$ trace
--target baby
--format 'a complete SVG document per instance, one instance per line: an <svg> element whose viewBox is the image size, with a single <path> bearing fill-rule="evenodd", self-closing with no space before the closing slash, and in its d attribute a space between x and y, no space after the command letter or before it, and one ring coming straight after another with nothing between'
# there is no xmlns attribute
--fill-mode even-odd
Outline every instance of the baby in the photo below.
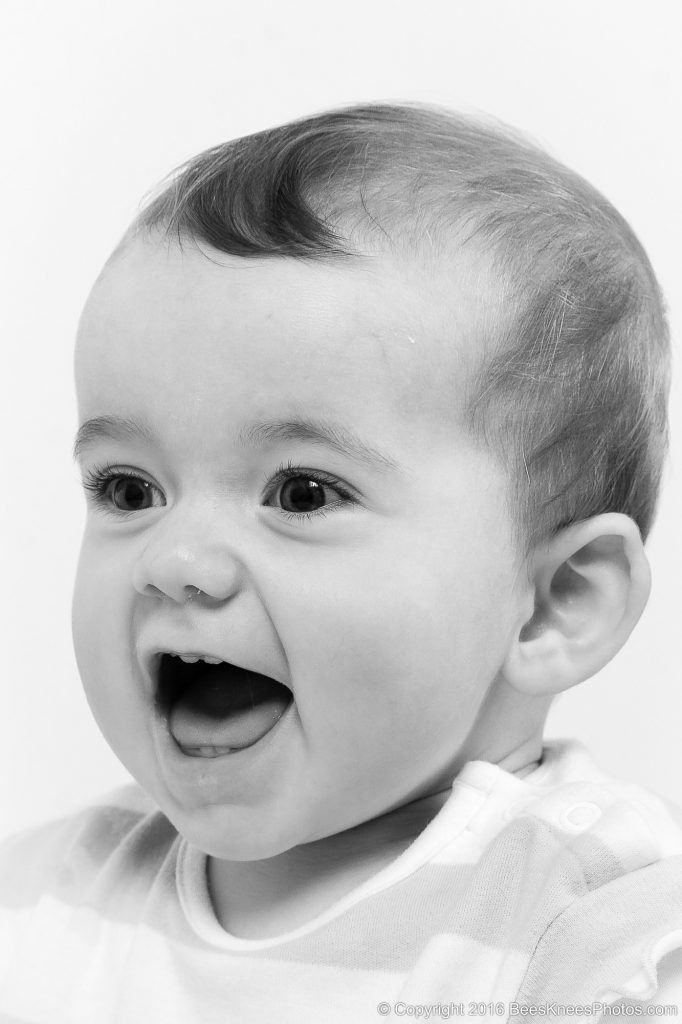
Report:
<svg viewBox="0 0 682 1024"><path fill-rule="evenodd" d="M86 696L105 739L135 780L73 815L15 835L2 847L2 1021L53 1023L368 1022L405 1016L520 1020L533 1013L597 1021L608 1009L682 1002L682 825L663 799L603 774L576 740L543 742L543 726L555 695L591 677L621 649L645 607L651 581L643 543L651 527L666 444L668 343L662 299L647 257L625 221L593 187L513 131L427 104L351 105L217 146L190 161L148 202L97 279L80 322L75 364L80 426L75 447L89 506L73 601L73 638Z"/></svg>

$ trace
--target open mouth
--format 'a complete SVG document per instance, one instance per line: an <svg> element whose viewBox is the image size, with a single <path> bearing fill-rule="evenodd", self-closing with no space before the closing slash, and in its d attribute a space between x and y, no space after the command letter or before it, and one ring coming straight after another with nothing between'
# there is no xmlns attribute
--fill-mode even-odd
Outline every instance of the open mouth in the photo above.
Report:
<svg viewBox="0 0 682 1024"><path fill-rule="evenodd" d="M157 710L167 718L171 733L183 752L191 756L215 757L253 745L272 729L293 701L293 694L289 688L269 677L229 663L210 664L201 660L194 663L186 663L176 656L164 653L159 659L155 702Z"/></svg>

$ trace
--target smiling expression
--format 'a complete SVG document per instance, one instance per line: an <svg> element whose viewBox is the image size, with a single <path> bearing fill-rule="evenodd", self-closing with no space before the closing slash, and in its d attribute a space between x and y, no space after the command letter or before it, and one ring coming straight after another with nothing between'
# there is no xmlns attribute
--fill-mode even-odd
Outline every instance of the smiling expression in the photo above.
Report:
<svg viewBox="0 0 682 1024"><path fill-rule="evenodd" d="M204 851L228 859L258 859L357 825L417 797L449 787L464 751L476 753L476 715L496 679L513 631L518 575L503 470L458 425L468 348L473 344L472 306L463 280L453 309L453 284L381 257L344 265L279 259L246 260L138 239L113 260L93 289L82 318L76 349L76 379L80 422L100 420L85 433L78 460L89 487L87 516L73 600L73 634L78 666L92 711L113 751L179 830ZM279 681L294 693L287 712L263 740L243 751L215 758L187 757L172 743L165 719L155 708L150 657L160 650L205 652ZM127 429L112 430L112 418L126 419Z"/></svg>

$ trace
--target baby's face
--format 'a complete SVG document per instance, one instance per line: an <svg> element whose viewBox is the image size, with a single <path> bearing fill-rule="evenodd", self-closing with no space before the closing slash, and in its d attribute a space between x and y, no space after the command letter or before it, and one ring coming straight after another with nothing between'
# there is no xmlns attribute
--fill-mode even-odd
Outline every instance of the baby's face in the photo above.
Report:
<svg viewBox="0 0 682 1024"><path fill-rule="evenodd" d="M506 507L504 472L457 425L467 347L474 344L467 290L383 258L345 266L280 259L250 261L138 239L111 264L96 285L83 314L75 355L80 424L95 417L135 418L148 432L91 436L79 459L84 477L108 466L114 478L97 500L91 492L74 596L73 631L78 665L93 713L110 746L183 835L210 854L231 859L257 859L350 828L411 800L449 787L464 752L477 756L476 716L507 652L518 606L517 557ZM172 709L156 700L158 651L202 652L277 681L273 715L247 724L245 735L263 737L217 757L182 751L168 727ZM294 694L284 710L277 696Z"/></svg>

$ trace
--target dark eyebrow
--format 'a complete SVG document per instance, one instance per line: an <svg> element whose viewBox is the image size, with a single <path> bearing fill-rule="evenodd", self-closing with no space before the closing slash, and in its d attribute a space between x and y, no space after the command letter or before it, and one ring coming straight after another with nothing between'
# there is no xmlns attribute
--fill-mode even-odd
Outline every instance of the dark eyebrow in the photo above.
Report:
<svg viewBox="0 0 682 1024"><path fill-rule="evenodd" d="M384 452L370 445L348 429L333 423L308 419L260 422L245 426L238 434L237 443L243 447L258 447L290 441L306 442L326 446L350 459L370 466L393 470L400 468L397 462ZM73 459L78 460L85 450L100 440L143 440L151 445L158 444L155 434L143 420L133 417L100 416L85 421L78 429L73 448Z"/></svg>
<svg viewBox="0 0 682 1024"><path fill-rule="evenodd" d="M155 444L157 440L152 430L144 421L134 417L100 416L85 421L78 429L73 446L73 459L78 460L85 450L100 440L110 439L127 441L134 440L143 440L150 444Z"/></svg>
<svg viewBox="0 0 682 1024"><path fill-rule="evenodd" d="M245 427L239 433L237 442L243 446L262 446L290 441L306 442L325 446L354 461L366 464L374 468L382 468L392 470L400 470L399 464L387 454L379 449L370 445L351 431L339 424L308 419L298 419L287 421L259 422Z"/></svg>

